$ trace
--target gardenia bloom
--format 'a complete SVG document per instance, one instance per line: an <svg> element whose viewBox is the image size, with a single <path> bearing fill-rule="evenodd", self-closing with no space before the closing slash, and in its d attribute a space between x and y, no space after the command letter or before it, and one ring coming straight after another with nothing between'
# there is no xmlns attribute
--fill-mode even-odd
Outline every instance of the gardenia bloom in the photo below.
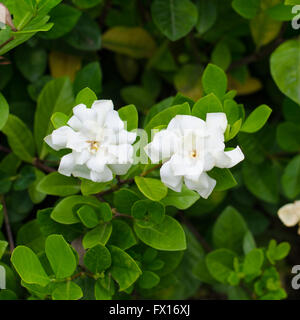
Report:
<svg viewBox="0 0 300 320"><path fill-rule="evenodd" d="M177 192L181 192L183 181L189 189L197 191L204 199L208 198L217 183L206 173L215 167L224 168L231 168L244 159L244 156L239 146L230 151L225 151L224 135L227 125L227 119L225 113L207 113L206 122L199 118L188 115L176 115L170 122L167 128L155 134L153 141L145 147L145 151L153 163L157 163L161 160L165 161L160 170L161 179L164 184L171 189Z"/></svg>
<svg viewBox="0 0 300 320"><path fill-rule="evenodd" d="M59 167L58 172L64 175L68 176L72 175L78 177L89 179L95 182L106 182L113 179L113 173L120 175L125 174L130 167L133 161L133 147L132 145L136 138L136 134L126 131L117 111L113 110L113 104L111 100L99 100L94 102L91 108L87 108L84 104L79 104L73 108L73 115L66 125L55 130L45 138L46 143L54 149L58 150L66 148L72 149L72 152L62 157Z"/></svg>
<svg viewBox="0 0 300 320"><path fill-rule="evenodd" d="M279 209L278 214L279 217L283 224L288 227L292 227L298 224L299 225L298 232L299 236L300 234L300 201L295 201L294 203L290 203L285 205Z"/></svg>

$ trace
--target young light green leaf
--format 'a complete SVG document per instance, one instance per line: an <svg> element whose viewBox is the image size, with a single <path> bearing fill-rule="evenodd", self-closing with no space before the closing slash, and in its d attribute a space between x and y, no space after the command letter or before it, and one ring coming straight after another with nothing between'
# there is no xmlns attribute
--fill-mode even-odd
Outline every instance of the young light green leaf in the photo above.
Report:
<svg viewBox="0 0 300 320"><path fill-rule="evenodd" d="M119 285L120 291L124 291L134 283L142 273L142 272L134 260L124 251L117 247L113 246L108 246L111 254L112 262L111 268L109 269L112 276L116 281Z"/></svg>
<svg viewBox="0 0 300 320"><path fill-rule="evenodd" d="M103 246L105 246L109 239L112 232L112 224L110 223L103 223L86 233L83 239L82 243L84 248L86 249L91 248L99 244Z"/></svg>
<svg viewBox="0 0 300 320"><path fill-rule="evenodd" d="M208 65L204 71L202 78L202 82L203 88L206 94L214 93L219 99L222 99L226 92L227 88L227 78L225 73L222 69L217 66L212 64L208 64Z"/></svg>
<svg viewBox="0 0 300 320"><path fill-rule="evenodd" d="M47 175L41 180L37 186L37 190L42 193L64 197L65 196L69 196L78 193L80 190L80 181L77 179L72 177L68 177L60 174L58 172L54 172Z"/></svg>
<svg viewBox="0 0 300 320"><path fill-rule="evenodd" d="M9 145L14 153L22 160L27 162L32 163L35 153L35 147L33 137L30 131L23 121L14 115L10 114L7 121L5 125L2 129L3 133L7 136Z"/></svg>
<svg viewBox="0 0 300 320"><path fill-rule="evenodd" d="M204 120L206 120L206 115L207 113L218 112L223 112L223 108L221 102L214 93L211 93L201 98L197 101L193 107L192 111L192 115L200 118Z"/></svg>
<svg viewBox="0 0 300 320"><path fill-rule="evenodd" d="M74 83L74 90L76 94L80 92L82 90L87 87L91 89L97 96L98 93L99 95L102 90L102 73L101 68L99 62L92 62L83 67L79 72L78 70Z"/></svg>
<svg viewBox="0 0 300 320"><path fill-rule="evenodd" d="M198 14L196 6L189 0L154 0L151 6L151 11L153 20L156 25L163 34L171 40L175 41L183 37L190 32L197 22Z"/></svg>
<svg viewBox="0 0 300 320"><path fill-rule="evenodd" d="M138 176L135 176L135 181L139 189L145 196L151 200L155 201L159 201L163 199L167 194L168 190L166 186L159 180L151 178L146 178Z"/></svg>
<svg viewBox="0 0 300 320"><path fill-rule="evenodd" d="M151 225L143 224L143 225L135 221L134 226L134 230L140 240L151 247L160 250L173 251L182 250L186 250L186 239L184 231L178 221L171 217L166 215L162 223L156 225L150 224Z"/></svg>
<svg viewBox="0 0 300 320"><path fill-rule="evenodd" d="M45 245L45 251L53 271L57 279L62 279L71 276L74 272L77 266L76 258L70 246L64 239L62 235L53 234L49 236L46 240Z"/></svg>
<svg viewBox="0 0 300 320"><path fill-rule="evenodd" d="M243 124L240 130L240 131L248 133L252 133L256 132L262 128L264 126L268 119L272 111L273 110L266 105L262 105L258 107L253 111L251 113Z"/></svg>
<svg viewBox="0 0 300 320"><path fill-rule="evenodd" d="M36 254L30 249L24 246L18 246L13 252L11 257L11 261L14 267L20 276L26 283L33 284L37 284L43 287L49 284L50 280L40 262Z"/></svg>
<svg viewBox="0 0 300 320"><path fill-rule="evenodd" d="M78 300L83 297L83 293L81 288L75 283L71 281L69 281L65 282L55 283L53 287L52 296L53 300Z"/></svg>
<svg viewBox="0 0 300 320"><path fill-rule="evenodd" d="M0 92L0 130L4 127L8 119L9 113L9 107L7 102L3 95Z"/></svg>

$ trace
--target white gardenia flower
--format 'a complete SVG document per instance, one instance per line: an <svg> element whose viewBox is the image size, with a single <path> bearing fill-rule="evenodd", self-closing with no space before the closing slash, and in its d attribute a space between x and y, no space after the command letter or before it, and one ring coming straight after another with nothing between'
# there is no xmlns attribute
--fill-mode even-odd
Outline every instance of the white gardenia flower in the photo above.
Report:
<svg viewBox="0 0 300 320"><path fill-rule="evenodd" d="M278 214L279 217L285 226L290 227L296 226L297 224L299 225L298 232L299 236L300 234L300 201L295 201L294 203L290 203L285 205L279 209Z"/></svg>
<svg viewBox="0 0 300 320"><path fill-rule="evenodd" d="M224 135L227 125L227 119L225 113L208 113L205 121L197 117L188 115L178 115L173 118L168 125L167 129L162 130L155 135L153 141L145 147L145 151L153 163L158 163L161 159L164 162L160 170L161 181L168 187L177 192L181 192L183 181L189 189L197 191L204 199L208 198L217 183L206 173L215 167L224 168L230 168L234 166L245 158L239 146L230 151L225 151Z"/></svg>
<svg viewBox="0 0 300 320"><path fill-rule="evenodd" d="M59 167L58 172L64 175L86 178L95 182L106 182L113 179L113 173L120 175L125 174L130 167L133 161L133 144L136 138L136 133L132 133L125 130L123 121L120 118L118 112L113 109L113 104L111 100L99 100L94 102L91 108L87 108L84 104L79 104L73 108L73 115L66 125L55 130L45 138L46 143L54 149L57 150L68 148L72 150L72 152L62 157Z"/></svg>

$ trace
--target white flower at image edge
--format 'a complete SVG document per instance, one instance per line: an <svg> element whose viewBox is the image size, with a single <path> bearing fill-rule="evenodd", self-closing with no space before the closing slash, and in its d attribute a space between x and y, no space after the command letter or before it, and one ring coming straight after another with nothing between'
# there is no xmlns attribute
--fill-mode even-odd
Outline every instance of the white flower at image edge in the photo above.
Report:
<svg viewBox="0 0 300 320"><path fill-rule="evenodd" d="M52 134L45 137L45 142L51 147L56 150L67 148L72 150L72 152L62 157L58 170L59 173L68 176L82 177L97 182L106 182L113 179L113 173L119 175L125 174L130 167L133 161L133 144L136 138L136 133L127 132L124 128L124 123L120 118L118 112L113 109L113 104L111 100L99 100L94 102L91 108L87 108L84 104L79 104L73 108L73 115L68 122L66 126L63 126L53 131Z"/></svg>
<svg viewBox="0 0 300 320"><path fill-rule="evenodd" d="M163 159L163 164L160 170L161 181L169 188L177 192L181 192L183 181L189 189L197 191L204 199L208 198L216 184L216 180L212 179L206 172L216 167L221 168L230 168L234 166L245 158L239 146L230 151L225 151L224 135L227 125L227 119L225 113L208 113L205 121L195 116L183 115L177 115L170 121L166 129L164 129L155 134L152 142L145 147L145 151L153 163L157 163Z"/></svg>
<svg viewBox="0 0 300 320"><path fill-rule="evenodd" d="M297 224L299 225L298 229L298 233L300 236L300 201L295 201L294 203L290 203L285 205L279 209L278 214L279 217L285 226L290 227L296 226Z"/></svg>

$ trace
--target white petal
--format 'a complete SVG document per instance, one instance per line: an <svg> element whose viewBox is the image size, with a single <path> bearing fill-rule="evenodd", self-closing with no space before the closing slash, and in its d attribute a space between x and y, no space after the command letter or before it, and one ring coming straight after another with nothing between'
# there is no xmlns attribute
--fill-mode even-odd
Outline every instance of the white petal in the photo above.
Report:
<svg viewBox="0 0 300 320"><path fill-rule="evenodd" d="M107 163L106 158L102 157L100 153L97 153L99 154L93 156L87 161L86 165L89 169L93 171L101 172L103 171L105 166Z"/></svg>
<svg viewBox="0 0 300 320"><path fill-rule="evenodd" d="M67 124L75 130L77 130L77 131L81 129L82 127L82 123L77 117L73 115L69 120L67 123Z"/></svg>
<svg viewBox="0 0 300 320"><path fill-rule="evenodd" d="M102 126L104 124L107 114L114 109L114 106L112 100L98 100L94 102L91 108L92 109L96 111L97 115L97 123Z"/></svg>
<svg viewBox="0 0 300 320"><path fill-rule="evenodd" d="M113 178L112 171L106 166L105 166L103 171L101 172L97 172L92 170L91 173L91 180L95 182L104 182L111 181Z"/></svg>
<svg viewBox="0 0 300 320"><path fill-rule="evenodd" d="M167 187L177 192L180 192L182 188L182 177L180 176L175 176L172 170L171 166L170 161L166 161L162 166L160 170L160 174L161 180Z"/></svg>
<svg viewBox="0 0 300 320"><path fill-rule="evenodd" d="M211 131L218 131L218 130L224 133L227 127L227 118L225 113L221 113L221 112L219 113L207 113L206 118L206 125L208 130Z"/></svg>
<svg viewBox="0 0 300 320"><path fill-rule="evenodd" d="M154 137L152 142L147 145L144 149L146 153L151 160L152 163L157 163L161 160L165 159L169 159L180 146L180 141L179 137L175 132L168 130L161 130L160 132L156 133Z"/></svg>
<svg viewBox="0 0 300 320"><path fill-rule="evenodd" d="M186 176L184 180L187 187L188 188L192 190L194 190L198 192L202 198L207 199L210 195L215 187L216 183L216 180L213 179L206 174L208 173L203 172L200 176L197 182L193 180L186 178Z"/></svg>
<svg viewBox="0 0 300 320"><path fill-rule="evenodd" d="M73 152L75 160L75 163L78 165L82 165L86 163L89 159L91 157L91 153L87 150L83 150L82 152Z"/></svg>
<svg viewBox="0 0 300 320"><path fill-rule="evenodd" d="M66 176L70 176L75 166L75 161L74 157L72 153L69 153L61 158L60 164L58 170L59 173Z"/></svg>
<svg viewBox="0 0 300 320"><path fill-rule="evenodd" d="M200 158L195 160L195 159L188 157L183 156L179 154L174 154L171 159L170 162L171 167L174 174L174 175L179 176L183 176L187 175L194 176L198 176L202 173L204 166L204 165L203 159Z"/></svg>
<svg viewBox="0 0 300 320"><path fill-rule="evenodd" d="M57 151L64 148L67 148L67 144L69 136L73 133L73 131L70 127L66 126L63 126L53 131L52 134L45 137L44 140L50 147Z"/></svg>
<svg viewBox="0 0 300 320"><path fill-rule="evenodd" d="M105 122L105 127L111 129L115 131L119 131L124 129L124 123L120 118L118 112L114 110L110 111L107 114Z"/></svg>
<svg viewBox="0 0 300 320"><path fill-rule="evenodd" d="M82 122L86 121L87 120L91 120L95 119L95 115L96 115L94 110L87 108L86 107L84 104L79 104L73 108L73 114Z"/></svg>
<svg viewBox="0 0 300 320"><path fill-rule="evenodd" d="M205 122L201 119L197 117L188 115L176 115L169 123L167 129L170 130L180 130L183 134L185 130L192 130L199 131L199 134L205 134Z"/></svg>
<svg viewBox="0 0 300 320"><path fill-rule="evenodd" d="M68 135L68 140L66 146L66 147L71 149L77 152L82 152L83 149L87 148L87 142L85 137L81 134L78 132L71 132L73 133Z"/></svg>
<svg viewBox="0 0 300 320"><path fill-rule="evenodd" d="M126 174L132 165L131 163L127 164L110 164L109 167L113 172L114 173L117 175L122 175Z"/></svg>
<svg viewBox="0 0 300 320"><path fill-rule="evenodd" d="M244 160L244 155L241 149L237 146L236 148L230 151L226 151L225 154L229 157L231 161L230 168L236 165L240 162Z"/></svg>
<svg viewBox="0 0 300 320"><path fill-rule="evenodd" d="M137 135L136 133L127 131L126 130L122 130L118 132L117 140L116 138L118 144L133 144L135 142Z"/></svg>
<svg viewBox="0 0 300 320"><path fill-rule="evenodd" d="M84 178L90 180L91 180L91 172L87 167L86 165L76 165L72 173L74 177L79 177Z"/></svg>
<svg viewBox="0 0 300 320"><path fill-rule="evenodd" d="M278 212L278 216L285 226L290 227L295 226L300 221L300 217L298 214L299 210L295 204L291 203L292 204L287 204L280 208Z"/></svg>
<svg viewBox="0 0 300 320"><path fill-rule="evenodd" d="M244 160L244 155L239 147L236 147L236 148L230 151L225 152L221 152L215 153L215 166L221 168L231 168L243 160Z"/></svg>

